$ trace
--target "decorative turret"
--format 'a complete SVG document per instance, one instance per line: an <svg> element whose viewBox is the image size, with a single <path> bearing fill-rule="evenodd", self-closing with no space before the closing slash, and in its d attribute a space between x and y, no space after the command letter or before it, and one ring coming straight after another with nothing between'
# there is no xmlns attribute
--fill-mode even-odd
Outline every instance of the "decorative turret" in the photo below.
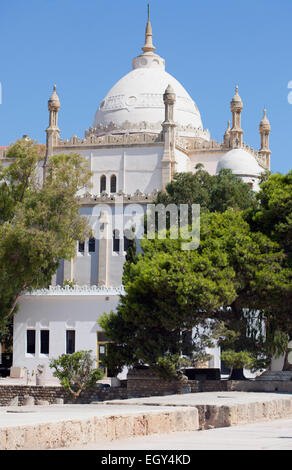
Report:
<svg viewBox="0 0 292 470"><path fill-rule="evenodd" d="M163 96L163 98L165 106L165 120L163 124L173 124L174 114L174 106L176 99L176 95L170 83L167 87Z"/></svg>
<svg viewBox="0 0 292 470"><path fill-rule="evenodd" d="M224 135L224 143L226 147L230 147L230 130L231 132L230 125L230 120L228 120L228 123L226 131Z"/></svg>
<svg viewBox="0 0 292 470"><path fill-rule="evenodd" d="M58 96L56 92L56 86L55 84L53 88L53 92L52 94L48 101L48 107L49 111L55 112L53 111L57 111L56 112L60 109L60 101Z"/></svg>
<svg viewBox="0 0 292 470"><path fill-rule="evenodd" d="M171 85L169 84L166 89L163 97L165 108L165 120L162 124L164 140L164 149L162 161L162 185L163 189L172 180L175 170L175 130L176 126L174 120L174 106L176 99L176 95Z"/></svg>
<svg viewBox="0 0 292 470"><path fill-rule="evenodd" d="M269 121L266 115L266 109L264 109L263 112L263 117L259 125L259 130L261 137L261 147L259 152L266 160L267 167L270 168L270 156L271 152L269 148L269 135L271 130L271 126Z"/></svg>
<svg viewBox="0 0 292 470"><path fill-rule="evenodd" d="M232 128L230 132L230 146L233 148L241 148L243 143L243 139L242 138L243 134L243 130L241 128L241 113L243 108L243 104L241 99L238 93L238 85L235 88L235 93L230 104L231 105L232 119Z"/></svg>
<svg viewBox="0 0 292 470"><path fill-rule="evenodd" d="M46 154L44 164L44 179L45 177L46 168L48 161L49 157L53 154L53 147L57 145L57 143L60 131L58 127L58 112L60 108L60 101L56 91L56 85L54 85L52 94L48 101L49 119L49 125L46 131L47 135L46 144Z"/></svg>

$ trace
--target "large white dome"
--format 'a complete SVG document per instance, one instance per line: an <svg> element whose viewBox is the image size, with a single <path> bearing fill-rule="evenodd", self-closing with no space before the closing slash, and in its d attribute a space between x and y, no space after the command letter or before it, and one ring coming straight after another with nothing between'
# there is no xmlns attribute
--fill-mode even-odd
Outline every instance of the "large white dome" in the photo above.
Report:
<svg viewBox="0 0 292 470"><path fill-rule="evenodd" d="M233 149L226 153L218 163L216 173L218 173L222 169L231 169L232 173L238 176L252 176L259 177L264 170L260 166L256 160L250 153L245 150L241 148Z"/></svg>
<svg viewBox="0 0 292 470"><path fill-rule="evenodd" d="M101 134L109 132L131 132L148 131L160 133L162 129L161 124L164 120L165 109L163 99L163 95L169 83L176 94L176 101L174 109L174 120L177 125L178 134L186 136L197 136L209 140L209 133L203 129L200 113L195 103L181 84L172 76L165 71L165 60L154 53L154 47L152 43L152 32L150 22L147 22L146 39L143 49L144 53L133 59L133 70L119 80L111 89L102 101L95 115L94 124L94 132Z"/></svg>

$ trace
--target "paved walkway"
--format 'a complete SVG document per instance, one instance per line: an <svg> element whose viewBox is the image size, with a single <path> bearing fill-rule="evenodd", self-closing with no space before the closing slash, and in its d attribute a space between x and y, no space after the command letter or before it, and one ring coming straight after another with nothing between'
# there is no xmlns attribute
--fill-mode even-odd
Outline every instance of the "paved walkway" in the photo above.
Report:
<svg viewBox="0 0 292 470"><path fill-rule="evenodd" d="M77 421L83 421L95 417L100 418L116 416L126 416L131 415L135 416L144 412L154 413L174 411L174 408L165 406L159 407L155 406L143 407L135 405L131 405L124 407L119 405L107 406L102 403L95 405L60 405L38 406L22 406L0 407L0 429L18 426L27 426L53 423ZM186 409L178 407L178 409L183 411Z"/></svg>
<svg viewBox="0 0 292 470"><path fill-rule="evenodd" d="M113 400L105 402L103 404L120 405L136 405L183 406L212 405L221 406L234 406L242 404L247 404L261 402L268 402L281 399L288 400L292 398L292 394L263 392L236 392L238 391L231 392L206 392L196 393L180 394L155 397L149 397L135 398L123 400Z"/></svg>
<svg viewBox="0 0 292 470"><path fill-rule="evenodd" d="M81 446L91 443L89 449L122 449L141 448L152 449L249 448L265 448L261 446L277 446L281 448L292 446L292 427L292 395L279 393L227 392L208 392L110 401L87 405L64 405L8 407L0 407L0 449L40 449ZM284 418L288 420L281 429L281 422ZM208 431L197 431L200 427ZM172 434L165 435L168 431Z"/></svg>
<svg viewBox="0 0 292 470"><path fill-rule="evenodd" d="M169 434L154 435L127 439L123 439L101 445L93 444L81 447L71 448L78 450L180 450L292 450L292 419L280 419L280 420L242 425L226 428L220 428L203 431L189 432L177 432Z"/></svg>

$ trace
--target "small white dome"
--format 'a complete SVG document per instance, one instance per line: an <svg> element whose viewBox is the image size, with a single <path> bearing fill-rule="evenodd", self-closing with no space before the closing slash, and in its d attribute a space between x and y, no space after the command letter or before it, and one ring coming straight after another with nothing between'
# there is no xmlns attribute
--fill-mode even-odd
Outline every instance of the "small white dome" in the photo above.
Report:
<svg viewBox="0 0 292 470"><path fill-rule="evenodd" d="M241 176L252 176L259 177L264 170L260 166L254 157L247 151L241 148L233 149L226 153L220 161L218 162L216 172L217 174L222 169L230 169L234 175Z"/></svg>

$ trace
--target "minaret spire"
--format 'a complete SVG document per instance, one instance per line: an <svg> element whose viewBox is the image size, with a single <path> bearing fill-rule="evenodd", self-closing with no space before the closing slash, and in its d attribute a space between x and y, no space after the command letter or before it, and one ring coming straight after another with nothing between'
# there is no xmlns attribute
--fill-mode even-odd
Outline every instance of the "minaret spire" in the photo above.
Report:
<svg viewBox="0 0 292 470"><path fill-rule="evenodd" d="M60 131L58 127L58 114L60 107L60 101L56 91L56 84L53 87L53 92L48 101L49 119L49 125L46 131L47 135L46 144L46 152L43 169L43 177L45 180L46 169L48 162L50 156L53 155L53 149L57 144L58 139Z"/></svg>
<svg viewBox="0 0 292 470"><path fill-rule="evenodd" d="M153 53L155 49L152 42L152 29L150 19L150 5L148 4L147 10L148 14L148 18L146 27L145 36L145 43L143 47L142 48L143 52L146 53L148 52Z"/></svg>
<svg viewBox="0 0 292 470"><path fill-rule="evenodd" d="M232 148L241 148L243 144L243 131L241 128L241 113L243 108L243 104L241 99L238 93L238 84L235 88L235 93L230 104L231 105L232 119L232 127L230 131L230 143Z"/></svg>
<svg viewBox="0 0 292 470"><path fill-rule="evenodd" d="M260 123L259 128L260 133L261 137L261 147L259 153L265 158L268 169L270 169L270 156L271 152L269 146L269 135L271 130L271 126L266 114L266 110L264 107L263 113L263 117Z"/></svg>

